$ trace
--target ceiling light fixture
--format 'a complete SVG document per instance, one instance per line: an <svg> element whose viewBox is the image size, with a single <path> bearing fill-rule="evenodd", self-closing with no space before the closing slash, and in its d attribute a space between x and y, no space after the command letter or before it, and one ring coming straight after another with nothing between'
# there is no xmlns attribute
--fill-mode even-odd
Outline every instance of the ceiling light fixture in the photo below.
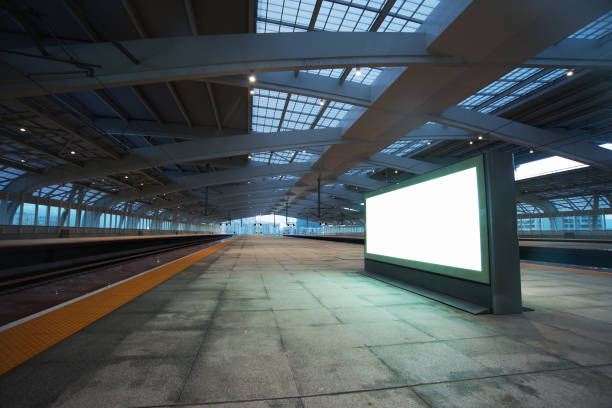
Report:
<svg viewBox="0 0 612 408"><path fill-rule="evenodd" d="M478 140L483 140L483 136L482 135L478 135Z"/></svg>
<svg viewBox="0 0 612 408"><path fill-rule="evenodd" d="M356 67L355 72L355 76L359 77L360 75L361 77L361 71L359 67Z"/></svg>
<svg viewBox="0 0 612 408"><path fill-rule="evenodd" d="M75 155L77 153L74 151L70 151L71 156L72 155Z"/></svg>
<svg viewBox="0 0 612 408"><path fill-rule="evenodd" d="M530 148L529 153L532 154L534 153L534 149L532 148Z"/></svg>
<svg viewBox="0 0 612 408"><path fill-rule="evenodd" d="M20 162L25 163L25 160L23 159L20 160L22 161Z"/></svg>
<svg viewBox="0 0 612 408"><path fill-rule="evenodd" d="M471 139L469 142L470 145L473 145L474 143Z"/></svg>
<svg viewBox="0 0 612 408"><path fill-rule="evenodd" d="M124 175L124 179L128 179L128 178L127 174L125 177Z"/></svg>
<svg viewBox="0 0 612 408"><path fill-rule="evenodd" d="M574 75L574 71L575 70L571 69L567 71L566 74L567 77L570 77Z"/></svg>
<svg viewBox="0 0 612 408"><path fill-rule="evenodd" d="M251 72L248 78L249 82L255 82L256 80L256 78L253 72Z"/></svg>
<svg viewBox="0 0 612 408"><path fill-rule="evenodd" d="M21 127L23 128L19 128L19 131L24 132L28 131L26 130L28 129Z"/></svg>
<svg viewBox="0 0 612 408"><path fill-rule="evenodd" d="M319 103L320 106L323 106L325 102L322 100L320 100Z"/></svg>
<svg viewBox="0 0 612 408"><path fill-rule="evenodd" d="M398 172L398 170L394 170L394 173L397 174Z"/></svg>
<svg viewBox="0 0 612 408"><path fill-rule="evenodd" d="M428 141L427 140L426 145L431 145L431 143L432 142Z"/></svg>
<svg viewBox="0 0 612 408"><path fill-rule="evenodd" d="M249 95L254 95L255 93L254 89L251 88L249 92L251 94Z"/></svg>

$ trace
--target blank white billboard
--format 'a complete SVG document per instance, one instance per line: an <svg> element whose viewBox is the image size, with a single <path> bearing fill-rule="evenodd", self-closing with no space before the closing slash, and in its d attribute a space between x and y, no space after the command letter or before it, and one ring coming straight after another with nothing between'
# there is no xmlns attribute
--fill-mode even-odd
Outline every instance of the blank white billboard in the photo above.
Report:
<svg viewBox="0 0 612 408"><path fill-rule="evenodd" d="M478 192L484 184L479 178L481 174L477 163L469 167L420 182L405 186L400 185L397 189L379 194L375 192L366 197L366 257L387 262L488 283L488 257L482 255L486 249L486 225L481 225L486 219L486 206L484 202L484 192Z"/></svg>

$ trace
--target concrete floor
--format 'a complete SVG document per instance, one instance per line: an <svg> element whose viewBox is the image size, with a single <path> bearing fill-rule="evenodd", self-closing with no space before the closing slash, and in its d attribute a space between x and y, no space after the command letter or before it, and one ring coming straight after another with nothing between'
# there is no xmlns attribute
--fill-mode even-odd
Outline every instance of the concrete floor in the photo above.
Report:
<svg viewBox="0 0 612 408"><path fill-rule="evenodd" d="M523 269L524 305L536 310L517 316L474 316L355 273L363 264L363 246L288 238L248 237L226 247L0 378L0 407L190 406L254 407L577 407L612 407L612 278L538 269Z"/></svg>

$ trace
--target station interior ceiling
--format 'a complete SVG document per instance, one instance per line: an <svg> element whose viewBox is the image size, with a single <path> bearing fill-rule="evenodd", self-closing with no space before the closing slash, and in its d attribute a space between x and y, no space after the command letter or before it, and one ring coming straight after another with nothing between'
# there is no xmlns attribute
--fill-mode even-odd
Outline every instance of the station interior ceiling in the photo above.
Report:
<svg viewBox="0 0 612 408"><path fill-rule="evenodd" d="M245 1L87 0L3 0L0 22L0 190L112 209L128 208L142 214L164 214L188 222L214 222L276 212L294 217L316 219L319 203L326 219L363 219L363 194L431 170L487 152L512 152L516 165L552 156L560 156L590 165L585 168L515 182L520 212L556 213L558 200L590 197L609 212L612 201L612 151L599 146L612 142L612 12L608 1L575 2L567 0L492 2L484 0L256 0Z"/></svg>

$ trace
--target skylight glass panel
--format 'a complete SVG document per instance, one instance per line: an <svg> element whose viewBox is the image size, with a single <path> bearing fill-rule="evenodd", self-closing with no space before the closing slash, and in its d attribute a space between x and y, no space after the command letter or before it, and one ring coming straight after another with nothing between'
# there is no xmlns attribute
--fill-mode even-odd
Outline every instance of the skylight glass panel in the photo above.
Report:
<svg viewBox="0 0 612 408"><path fill-rule="evenodd" d="M476 94L467 98L463 101L458 104L459 106L468 107L473 107L481 104L485 102L493 97L492 95L482 95Z"/></svg>
<svg viewBox="0 0 612 408"><path fill-rule="evenodd" d="M297 176L286 174L284 175L282 175L269 177L270 180L282 180L280 179L287 180L296 180L300 178Z"/></svg>
<svg viewBox="0 0 612 408"><path fill-rule="evenodd" d="M587 25L573 34L569 36L569 38L580 39L598 39L603 37L612 32L612 11L609 12Z"/></svg>
<svg viewBox="0 0 612 408"><path fill-rule="evenodd" d="M258 0L256 33L262 33L285 32L295 32L306 31L309 25L316 1L317 0Z"/></svg>
<svg viewBox="0 0 612 408"><path fill-rule="evenodd" d="M94 189L89 189L84 193L83 200L83 204L92 204L99 199L107 194L98 190Z"/></svg>
<svg viewBox="0 0 612 408"><path fill-rule="evenodd" d="M125 209L127 203L124 201L117 203L109 207L113 210L121 211Z"/></svg>
<svg viewBox="0 0 612 408"><path fill-rule="evenodd" d="M396 17L389 15L387 15L378 30L378 32L415 32L419 28L421 24L413 21L407 20L403 18Z"/></svg>
<svg viewBox="0 0 612 408"><path fill-rule="evenodd" d="M492 106L488 106L477 110L480 112L483 113L489 113L497 109L497 108Z"/></svg>
<svg viewBox="0 0 612 408"><path fill-rule="evenodd" d="M579 196L560 198L550 199L549 201L554 205L557 210L561 212L566 211L588 211L593 209L593 197L589 195L590 196Z"/></svg>
<svg viewBox="0 0 612 408"><path fill-rule="evenodd" d="M286 101L287 93L266 90L262 89L255 89L255 95L253 95L252 114L252 127L255 132L263 132L267 133L272 132L276 132L278 129L284 106Z"/></svg>
<svg viewBox="0 0 612 408"><path fill-rule="evenodd" d="M407 156L408 154L415 153L415 152L424 148L429 144L427 143L431 143L431 140L421 140L417 141L413 141L411 142L403 148L396 152L396 155L403 157Z"/></svg>
<svg viewBox="0 0 612 408"><path fill-rule="evenodd" d="M612 150L612 143L606 143L599 145L599 147L610 150Z"/></svg>
<svg viewBox="0 0 612 408"><path fill-rule="evenodd" d="M263 162L267 163L269 161L271 152L258 152L260 153L255 153L250 155L250 160L257 162Z"/></svg>
<svg viewBox="0 0 612 408"><path fill-rule="evenodd" d="M551 72L539 78L538 81L545 82L551 82L567 74L568 70L566 69L556 69Z"/></svg>
<svg viewBox="0 0 612 408"><path fill-rule="evenodd" d="M319 99L301 95L292 94L288 103L286 112L281 125L281 130L302 130L309 129L322 108Z"/></svg>
<svg viewBox="0 0 612 408"><path fill-rule="evenodd" d="M357 169L352 169L347 171L345 174L348 175L363 175L372 174L374 171L371 169L355 168Z"/></svg>
<svg viewBox="0 0 612 408"><path fill-rule="evenodd" d="M561 69L545 70L541 68L516 68L496 81L493 82L473 95L458 104L467 109L476 109L482 113L490 113L530 93L563 77L569 71L566 69Z"/></svg>
<svg viewBox="0 0 612 408"><path fill-rule="evenodd" d="M332 101L327 108L323 114L316 127L316 128L337 127L340 125L340 121L344 118L350 109L351 109L352 105L334 101Z"/></svg>
<svg viewBox="0 0 612 408"><path fill-rule="evenodd" d="M298 151L293 161L293 162L298 163L314 162L318 160L320 156L317 154L312 153L303 151Z"/></svg>
<svg viewBox="0 0 612 408"><path fill-rule="evenodd" d="M517 214L527 214L544 213L541 209L530 204L521 202L517 202Z"/></svg>
<svg viewBox="0 0 612 408"><path fill-rule="evenodd" d="M507 74L503 76L500 80L511 81L520 81L525 79L529 77L542 70L541 68L516 68Z"/></svg>
<svg viewBox="0 0 612 408"><path fill-rule="evenodd" d="M406 141L400 140L395 142L386 148L382 150L381 149L381 153L392 154L406 146L409 142L410 141Z"/></svg>
<svg viewBox="0 0 612 408"><path fill-rule="evenodd" d="M360 75L356 75L356 68L352 68L348 75L346 79L348 81L360 83L366 85L371 85L378 77L382 71L381 69L375 68L364 67L360 69Z"/></svg>
<svg viewBox="0 0 612 408"><path fill-rule="evenodd" d="M69 183L64 185L55 185L44 187L34 192L33 195L51 199L60 200L64 201L69 200L72 195L72 202L78 202L78 195L76 191L74 191L74 186Z"/></svg>
<svg viewBox="0 0 612 408"><path fill-rule="evenodd" d="M315 30L328 31L368 31L382 7L384 1L380 0L371 0L366 2L358 1L353 2L360 5L364 5L367 7L359 8L351 5L341 4L330 1L323 1L315 25Z"/></svg>
<svg viewBox="0 0 612 408"><path fill-rule="evenodd" d="M22 170L9 167L2 167L0 170L0 186L3 190L10 182L26 173L26 172Z"/></svg>
<svg viewBox="0 0 612 408"><path fill-rule="evenodd" d="M334 78L340 78L344 70L343 68L338 68L334 69L325 69L305 70L301 71L304 72L309 73L311 74L324 76Z"/></svg>
<svg viewBox="0 0 612 408"><path fill-rule="evenodd" d="M290 150L287 150L283 151L273 152L270 160L270 164L286 164L290 163L294 153L295 152Z"/></svg>
<svg viewBox="0 0 612 408"><path fill-rule="evenodd" d="M397 0L391 9L390 14L400 16L409 19L414 19L423 22L431 13L435 7L439 4L439 0Z"/></svg>
<svg viewBox="0 0 612 408"><path fill-rule="evenodd" d="M519 82L511 81L495 81L479 91L478 94L485 94L496 95L517 84Z"/></svg>
<svg viewBox="0 0 612 408"><path fill-rule="evenodd" d="M519 165L515 170L515 180L520 180L550 174L587 167L588 165L557 156L544 159L534 161Z"/></svg>

